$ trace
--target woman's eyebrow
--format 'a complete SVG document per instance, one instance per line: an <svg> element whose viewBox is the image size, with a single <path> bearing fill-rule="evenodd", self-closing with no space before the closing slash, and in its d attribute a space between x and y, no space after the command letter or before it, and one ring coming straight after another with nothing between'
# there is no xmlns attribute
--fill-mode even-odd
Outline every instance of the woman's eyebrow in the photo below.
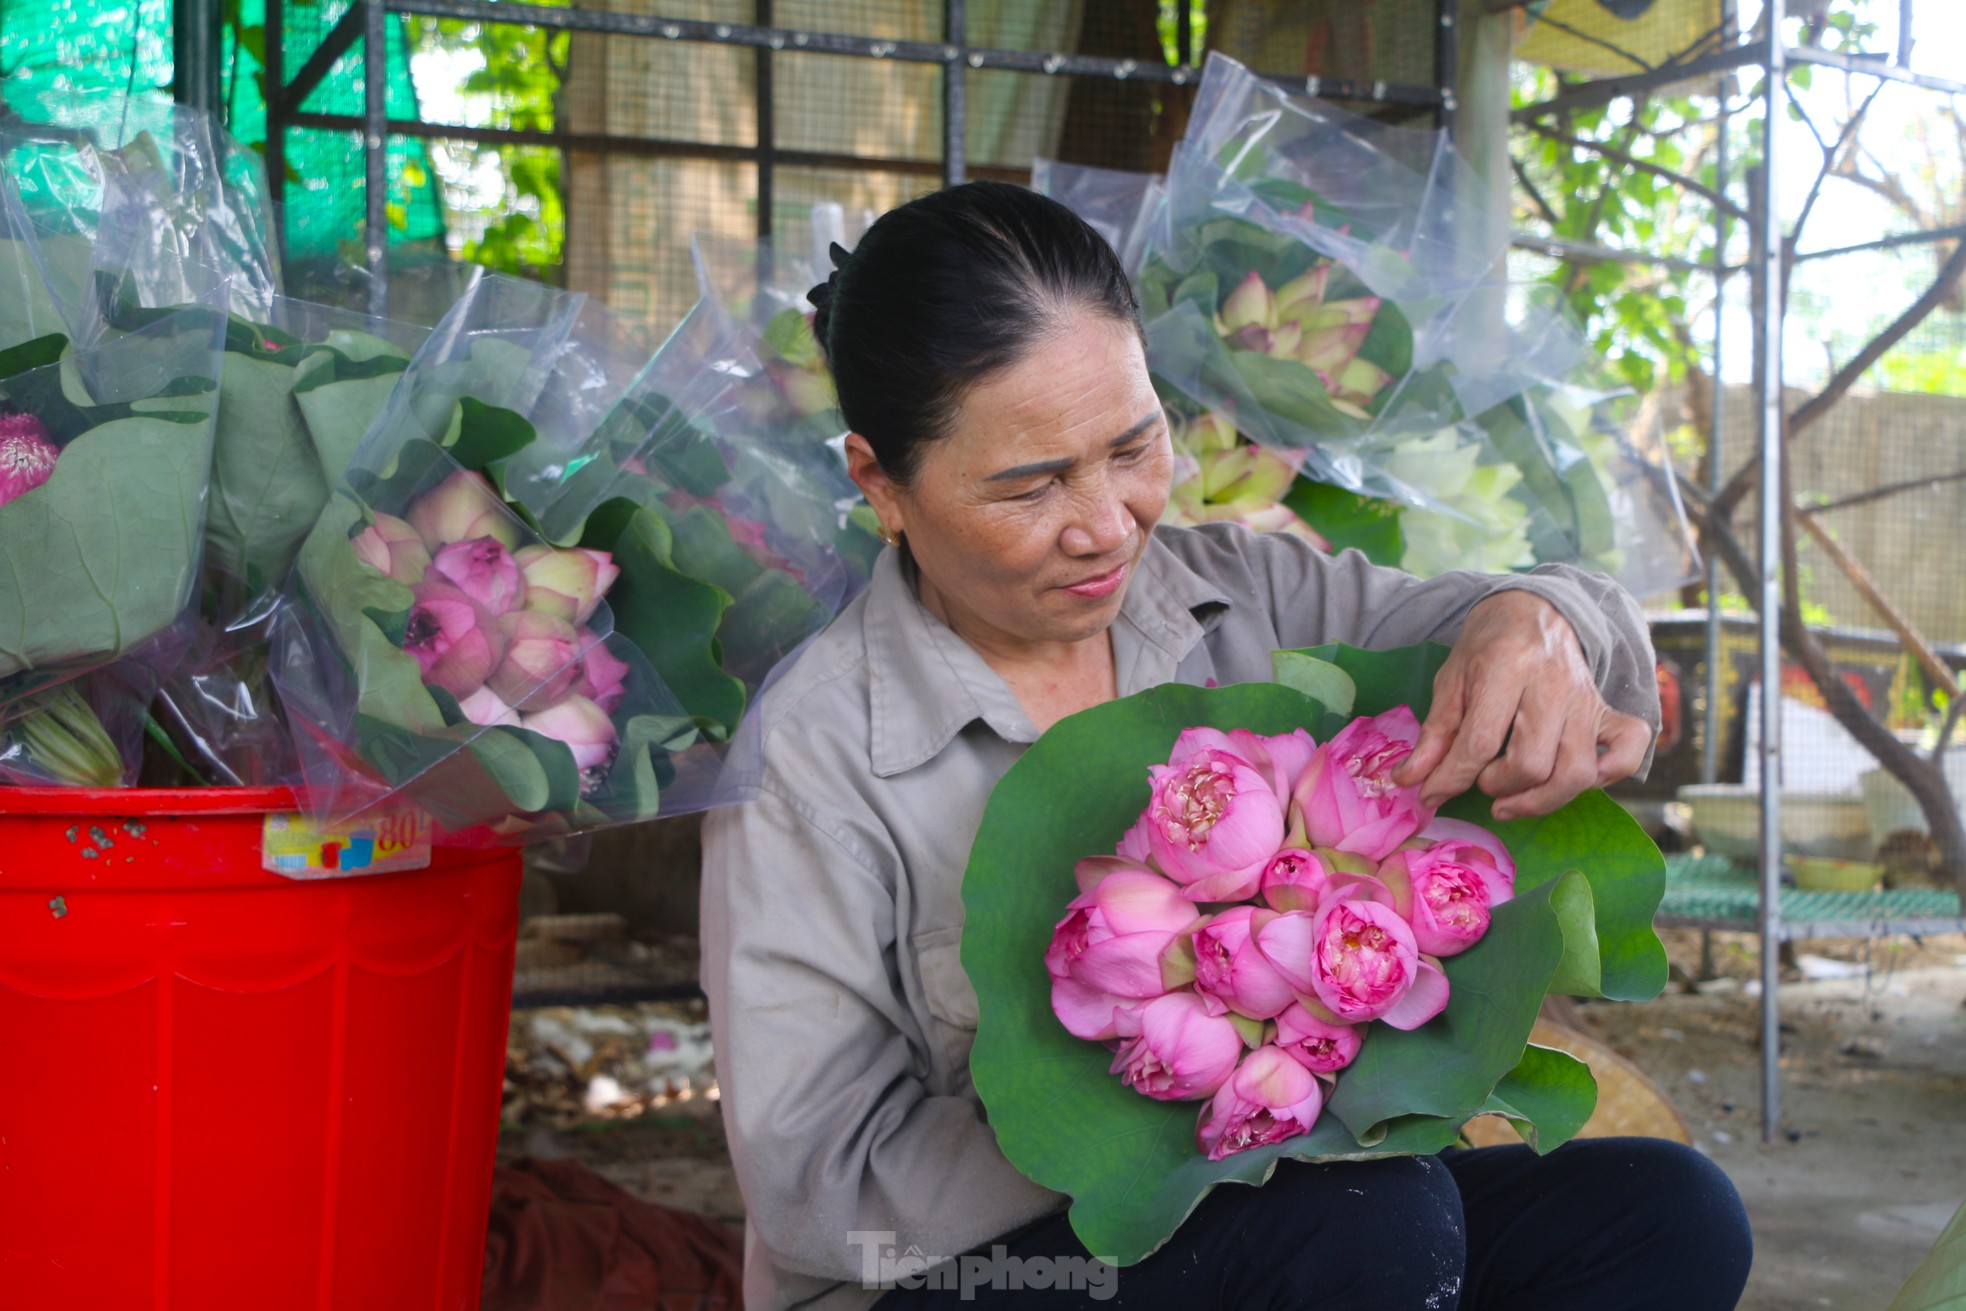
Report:
<svg viewBox="0 0 1966 1311"><path fill-rule="evenodd" d="M1057 459L1019 466L986 476L985 481L999 481L1017 479L1058 472L1071 467L1076 461L1068 456ZM1156 410L1138 421L1111 441L1110 448L1117 448L1143 433L1162 417L1162 411Z"/></svg>

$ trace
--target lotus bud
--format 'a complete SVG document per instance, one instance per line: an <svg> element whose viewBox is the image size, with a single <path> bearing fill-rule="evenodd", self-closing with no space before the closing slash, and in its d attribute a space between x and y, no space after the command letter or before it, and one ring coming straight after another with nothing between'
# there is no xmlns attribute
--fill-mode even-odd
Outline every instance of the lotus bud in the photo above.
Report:
<svg viewBox="0 0 1966 1311"><path fill-rule="evenodd" d="M1327 264L1322 264L1281 285L1276 292L1276 317L1280 323L1298 318L1322 304L1331 266Z"/></svg>
<svg viewBox="0 0 1966 1311"><path fill-rule="evenodd" d="M1249 325L1268 327L1276 323L1276 303L1271 291L1258 273L1251 271L1227 298L1222 307L1220 318L1223 327L1229 334Z"/></svg>
<svg viewBox="0 0 1966 1311"><path fill-rule="evenodd" d="M518 713L486 687L482 687L477 691L459 702L460 709L467 719L474 723L486 726L498 726L519 727L520 719Z"/></svg>
<svg viewBox="0 0 1966 1311"><path fill-rule="evenodd" d="M18 412L0 415L0 505L4 505L17 497L42 485L50 478L60 451L49 439L45 426L34 415Z"/></svg>
<svg viewBox="0 0 1966 1311"><path fill-rule="evenodd" d="M612 715L625 695L625 681L629 671L629 665L615 656L601 639L587 629L580 629L578 638L581 651L580 672L574 681L571 691L595 702L605 711Z"/></svg>
<svg viewBox="0 0 1966 1311"><path fill-rule="evenodd" d="M542 611L573 625L585 624L621 572L608 552L583 548L563 549L539 545L522 548L515 557L526 583L524 605L529 609Z"/></svg>
<svg viewBox="0 0 1966 1311"><path fill-rule="evenodd" d="M488 688L501 699L520 710L543 709L566 696L581 673L579 638L571 625L541 610L518 610L497 619L498 630L506 641L504 657L486 679Z"/></svg>
<svg viewBox="0 0 1966 1311"><path fill-rule="evenodd" d="M1301 345L1302 331L1298 322L1286 322L1272 330L1270 343L1267 352L1272 358L1282 359L1295 357Z"/></svg>
<svg viewBox="0 0 1966 1311"><path fill-rule="evenodd" d="M618 751L618 736L611 718L594 702L578 695L569 694L556 704L539 712L521 715L521 727L559 741L568 747L581 774L581 794L590 795L602 787Z"/></svg>
<svg viewBox="0 0 1966 1311"><path fill-rule="evenodd" d="M1237 444L1237 430L1233 421L1217 411L1209 411L1189 421L1183 444L1193 453L1200 454L1216 450L1229 450Z"/></svg>
<svg viewBox="0 0 1966 1311"><path fill-rule="evenodd" d="M1258 324L1250 324L1236 330L1226 336L1225 341L1231 347L1266 354L1270 353L1274 340L1274 334L1271 328Z"/></svg>
<svg viewBox="0 0 1966 1311"><path fill-rule="evenodd" d="M1309 308L1297 316L1307 333L1328 327L1370 325L1382 302L1377 296L1326 302Z"/></svg>
<svg viewBox="0 0 1966 1311"><path fill-rule="evenodd" d="M407 620L403 649L417 660L425 684L442 688L461 701L479 690L503 654L504 640L492 622L461 591L445 582L427 581L413 587L414 601Z"/></svg>
<svg viewBox="0 0 1966 1311"><path fill-rule="evenodd" d="M1334 395L1362 404L1371 401L1392 380L1387 372L1371 362L1354 357L1336 376L1331 389Z"/></svg>
<svg viewBox="0 0 1966 1311"><path fill-rule="evenodd" d="M433 554L446 545L488 536L510 549L518 544L518 529L497 493L484 475L461 469L422 497L410 509L408 518Z"/></svg>
<svg viewBox="0 0 1966 1311"><path fill-rule="evenodd" d="M401 583L413 585L424 580L432 558L417 530L404 520L391 515L376 513L373 523L351 538L351 546L358 558L379 572Z"/></svg>
<svg viewBox="0 0 1966 1311"><path fill-rule="evenodd" d="M1330 326L1305 330L1297 357L1305 366L1322 375L1334 376L1355 357L1369 329L1368 324Z"/></svg>
<svg viewBox="0 0 1966 1311"><path fill-rule="evenodd" d="M430 575L452 583L489 614L499 616L516 609L526 588L517 563L504 544L488 536L446 545L431 556Z"/></svg>

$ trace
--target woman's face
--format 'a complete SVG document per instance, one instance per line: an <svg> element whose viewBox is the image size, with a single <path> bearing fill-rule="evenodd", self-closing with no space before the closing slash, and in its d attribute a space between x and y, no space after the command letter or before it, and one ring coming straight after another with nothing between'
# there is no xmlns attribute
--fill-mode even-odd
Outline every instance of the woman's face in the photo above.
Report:
<svg viewBox="0 0 1966 1311"><path fill-rule="evenodd" d="M1066 327L968 391L951 434L925 446L916 475L903 487L882 475L863 439L849 439L851 469L886 527L904 534L919 569L922 600L951 628L984 650L1002 653L1092 638L1114 620L1143 550L1169 496L1172 461L1166 421L1150 380L1138 336L1129 325L1081 312Z"/></svg>

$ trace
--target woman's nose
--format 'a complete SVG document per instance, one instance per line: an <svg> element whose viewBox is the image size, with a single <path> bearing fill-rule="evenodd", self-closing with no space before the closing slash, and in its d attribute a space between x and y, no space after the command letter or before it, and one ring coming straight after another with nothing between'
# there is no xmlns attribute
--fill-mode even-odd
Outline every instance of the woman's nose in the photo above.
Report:
<svg viewBox="0 0 1966 1311"><path fill-rule="evenodd" d="M1133 529L1131 516L1124 501L1115 488L1105 487L1075 503L1073 518L1061 534L1060 544L1068 553L1081 556L1098 556L1119 551L1131 538Z"/></svg>

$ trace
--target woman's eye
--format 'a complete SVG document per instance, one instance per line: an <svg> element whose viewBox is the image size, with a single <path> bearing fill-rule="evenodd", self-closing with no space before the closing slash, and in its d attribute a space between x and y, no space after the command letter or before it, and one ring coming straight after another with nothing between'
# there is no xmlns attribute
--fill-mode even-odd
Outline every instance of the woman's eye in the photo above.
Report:
<svg viewBox="0 0 1966 1311"><path fill-rule="evenodd" d="M1146 454L1149 448L1146 444L1142 444L1125 448L1116 453L1115 458L1122 463L1136 463Z"/></svg>
<svg viewBox="0 0 1966 1311"><path fill-rule="evenodd" d="M1035 502L1043 497L1048 491L1051 484L1046 482L1029 491L1011 496L1010 500L1018 502Z"/></svg>

